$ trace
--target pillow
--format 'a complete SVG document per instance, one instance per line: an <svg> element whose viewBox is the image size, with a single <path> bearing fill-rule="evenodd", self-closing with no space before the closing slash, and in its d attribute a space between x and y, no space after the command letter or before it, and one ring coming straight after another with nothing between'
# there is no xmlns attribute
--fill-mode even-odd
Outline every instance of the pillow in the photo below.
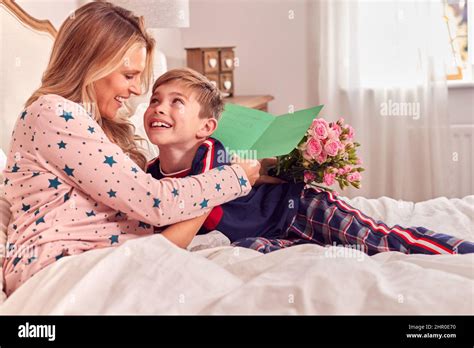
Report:
<svg viewBox="0 0 474 348"><path fill-rule="evenodd" d="M3 272L2 267L4 258L6 254L6 250L7 226L9 222L11 214L10 211L10 205L8 201L4 197L4 188L3 183L0 183L0 269L1 273L0 280L0 304L6 299L6 295L3 291Z"/></svg>

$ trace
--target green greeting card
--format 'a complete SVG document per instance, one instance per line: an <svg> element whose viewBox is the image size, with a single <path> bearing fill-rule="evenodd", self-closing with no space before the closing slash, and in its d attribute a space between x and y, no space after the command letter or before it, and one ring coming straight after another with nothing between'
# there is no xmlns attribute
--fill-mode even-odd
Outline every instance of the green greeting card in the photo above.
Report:
<svg viewBox="0 0 474 348"><path fill-rule="evenodd" d="M230 150L237 151L255 150L258 158L274 157L287 154L293 150L301 140L310 126L312 122L317 116L324 105L322 105L278 116L275 116L266 112L233 104L226 104L217 129L212 136L220 141Z"/></svg>

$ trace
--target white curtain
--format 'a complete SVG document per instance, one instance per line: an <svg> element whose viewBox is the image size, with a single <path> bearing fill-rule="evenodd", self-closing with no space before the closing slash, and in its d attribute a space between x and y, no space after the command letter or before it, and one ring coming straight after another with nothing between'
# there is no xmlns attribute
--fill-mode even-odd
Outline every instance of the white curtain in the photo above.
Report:
<svg viewBox="0 0 474 348"><path fill-rule="evenodd" d="M311 14L311 40L316 43L317 81L318 85L317 102L325 105L321 116L334 120L341 116L356 129L356 140L362 144L359 151L366 169L363 173L362 189L345 191L344 195L351 197L361 195L370 198L385 196L403 200L420 201L439 196L451 196L452 186L449 180L452 157L450 148L447 103L447 89L444 62L447 36L442 19L442 1L362 1L358 0L336 1L310 1Z"/></svg>

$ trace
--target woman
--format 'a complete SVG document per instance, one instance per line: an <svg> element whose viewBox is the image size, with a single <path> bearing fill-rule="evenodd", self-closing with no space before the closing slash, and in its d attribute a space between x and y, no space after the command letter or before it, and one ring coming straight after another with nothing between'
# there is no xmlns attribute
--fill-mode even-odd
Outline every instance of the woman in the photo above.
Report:
<svg viewBox="0 0 474 348"><path fill-rule="evenodd" d="M6 197L11 204L12 217L8 227L7 254L4 264L6 291L8 295L41 269L65 256L103 247L119 245L129 239L152 234L152 225L169 225L201 215L213 207L247 194L259 175L259 162L235 164L191 178L156 180L143 171L147 161L135 141L134 128L128 121L117 116L117 111L131 94L137 95L146 90L151 79L151 66L154 41L146 32L143 21L125 9L104 2L91 2L82 7L61 26L53 48L49 64L42 78L42 85L29 99L15 126L12 138L5 174ZM184 206L183 196L194 198L195 204ZM219 192L214 189L218 182L222 188ZM169 228L178 228L184 221Z"/></svg>

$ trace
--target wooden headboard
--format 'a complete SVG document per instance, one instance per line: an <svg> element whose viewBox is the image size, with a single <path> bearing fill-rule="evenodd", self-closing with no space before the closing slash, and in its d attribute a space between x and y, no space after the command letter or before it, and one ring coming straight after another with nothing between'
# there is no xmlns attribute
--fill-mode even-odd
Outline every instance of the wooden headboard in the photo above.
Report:
<svg viewBox="0 0 474 348"><path fill-rule="evenodd" d="M23 109L26 101L40 85L42 75L47 66L56 33L54 26L47 20L39 20L34 18L25 11L13 0L0 0L0 32L1 42L0 65L1 72L0 93L0 148L7 154L12 130L19 115Z"/></svg>

